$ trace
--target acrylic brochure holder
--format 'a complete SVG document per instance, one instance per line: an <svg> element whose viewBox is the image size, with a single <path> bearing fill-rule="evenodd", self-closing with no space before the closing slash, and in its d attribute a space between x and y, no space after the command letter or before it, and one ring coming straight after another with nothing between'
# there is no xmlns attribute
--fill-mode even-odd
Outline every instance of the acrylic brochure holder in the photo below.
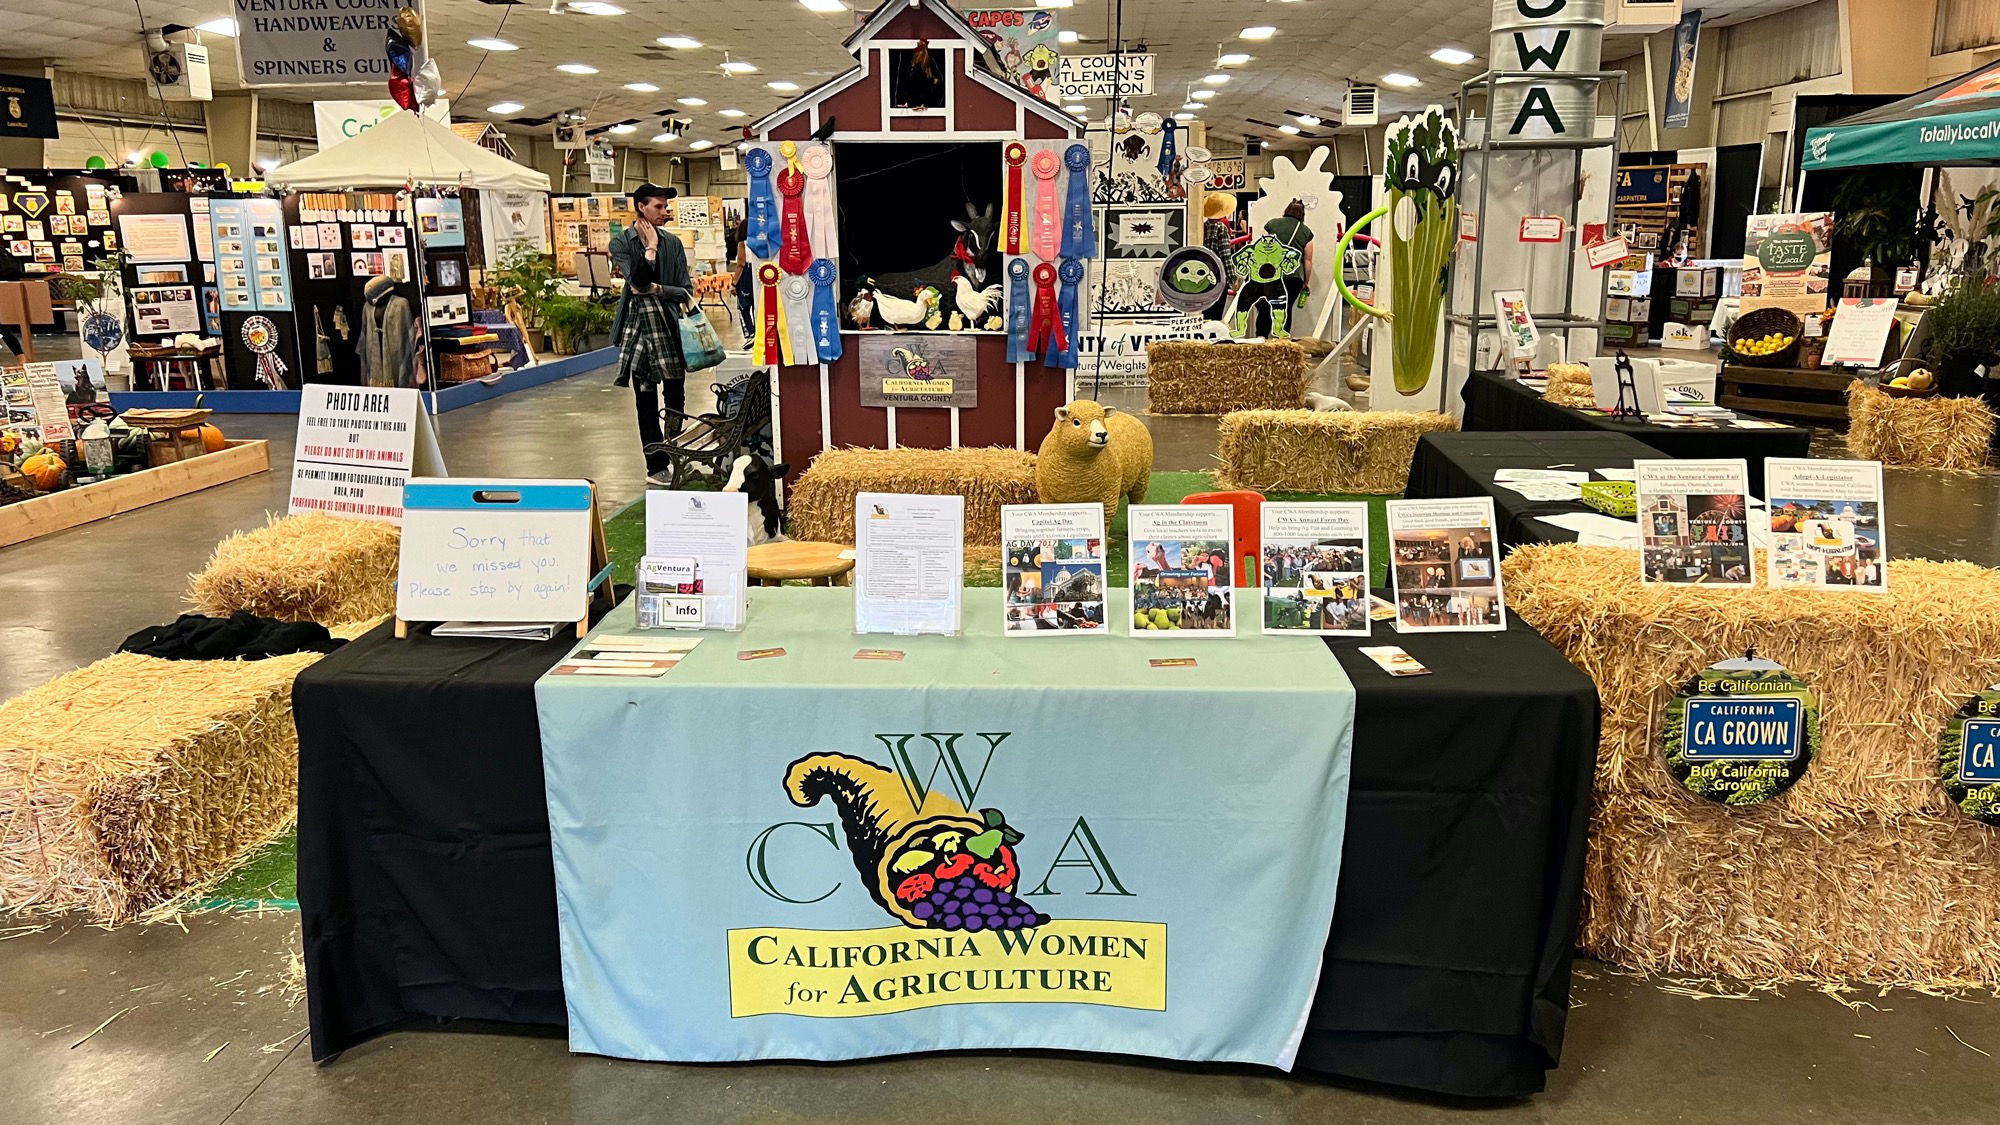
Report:
<svg viewBox="0 0 2000 1125"><path fill-rule="evenodd" d="M855 497L855 530L854 629L857 634L919 635L926 634L959 635L962 631L962 596L964 572L964 497L861 492Z"/></svg>

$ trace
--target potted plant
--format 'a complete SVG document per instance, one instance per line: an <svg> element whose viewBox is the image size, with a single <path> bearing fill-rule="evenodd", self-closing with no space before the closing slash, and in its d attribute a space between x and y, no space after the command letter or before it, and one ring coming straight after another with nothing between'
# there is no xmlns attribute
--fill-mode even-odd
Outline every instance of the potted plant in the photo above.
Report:
<svg viewBox="0 0 2000 1125"><path fill-rule="evenodd" d="M1990 368L2000 363L2000 284L1969 276L1942 298L1936 306L1925 313L1921 328L1927 333L1923 353L1937 368L1941 393L1962 397L1981 394L1986 388L1976 369L1985 364Z"/></svg>
<svg viewBox="0 0 2000 1125"><path fill-rule="evenodd" d="M510 303L518 314L517 325L525 335L532 335L548 327L544 320L549 303L559 299L562 279L551 256L540 252L531 245L516 243L503 252L498 270L490 278L498 291L504 307Z"/></svg>
<svg viewBox="0 0 2000 1125"><path fill-rule="evenodd" d="M582 350L591 336L608 331L613 318L613 308L608 304L584 297L557 295L542 304L542 320L550 335L552 348L556 354L574 354Z"/></svg>
<svg viewBox="0 0 2000 1125"><path fill-rule="evenodd" d="M1927 207L1915 214L1917 187L1915 173L1903 165L1852 171L1834 194L1832 208L1836 214L1835 245L1840 257L1858 256L1886 292L1896 267L1916 264L1920 255L1934 243L1950 236L1950 229L1941 222L1934 208Z"/></svg>

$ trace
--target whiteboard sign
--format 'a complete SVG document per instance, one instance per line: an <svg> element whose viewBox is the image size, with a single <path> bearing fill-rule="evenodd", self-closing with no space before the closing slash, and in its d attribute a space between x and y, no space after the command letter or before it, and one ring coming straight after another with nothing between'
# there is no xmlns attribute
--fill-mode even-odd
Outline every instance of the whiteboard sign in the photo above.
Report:
<svg viewBox="0 0 2000 1125"><path fill-rule="evenodd" d="M420 391L404 388L367 388L308 384L302 389L289 510L290 514L317 513L395 523L403 522L403 488L412 475L443 476L446 472L429 415L423 409Z"/></svg>
<svg viewBox="0 0 2000 1125"><path fill-rule="evenodd" d="M460 480L415 477L403 489L404 510L398 572L396 616L404 621L552 622L575 621L586 618L592 575L590 567L594 489L586 480Z"/></svg>

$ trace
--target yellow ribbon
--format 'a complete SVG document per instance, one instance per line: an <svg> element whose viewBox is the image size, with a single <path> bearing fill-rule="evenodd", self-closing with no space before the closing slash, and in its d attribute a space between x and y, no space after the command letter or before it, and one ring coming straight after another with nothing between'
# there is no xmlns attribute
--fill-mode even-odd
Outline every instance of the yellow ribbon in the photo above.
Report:
<svg viewBox="0 0 2000 1125"><path fill-rule="evenodd" d="M794 365L794 351L790 335L783 296L778 289L782 274L774 264L766 262L757 271L756 321L757 327L755 362L761 365L780 363L784 365ZM767 303L775 303L775 330L778 341L777 356L772 356L765 330ZM772 271L776 279L767 285L764 275L765 270Z"/></svg>
<svg viewBox="0 0 2000 1125"><path fill-rule="evenodd" d="M801 166L797 158L799 149L795 142L789 140L781 142L779 151L786 161L788 170L795 174L803 174Z"/></svg>

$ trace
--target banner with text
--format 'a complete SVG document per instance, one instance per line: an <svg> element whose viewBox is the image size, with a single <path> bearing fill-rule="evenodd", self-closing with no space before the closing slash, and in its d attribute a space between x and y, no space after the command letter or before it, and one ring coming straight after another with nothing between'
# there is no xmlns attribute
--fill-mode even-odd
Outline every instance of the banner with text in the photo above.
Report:
<svg viewBox="0 0 2000 1125"><path fill-rule="evenodd" d="M847 1059L936 1050L1042 1048L1291 1066L1317 984L1339 873L1348 790L1354 691L1319 638L1268 638L1256 645L1202 645L1197 667L1156 668L1144 656L1186 655L1123 636L1094 639L1089 661L1060 660L1001 637L1001 590L967 589L964 636L897 636L895 659L858 659L847 592L785 587L752 591L746 631L728 645L704 643L659 681L551 675L536 685L554 854L572 1051L658 1060ZM599 632L631 629L623 613Z"/></svg>
<svg viewBox="0 0 2000 1125"><path fill-rule="evenodd" d="M411 476L444 476L445 470L429 414L423 408L421 391L401 388L347 387L310 384L302 388L289 514L318 513L401 524L403 514L402 489Z"/></svg>
<svg viewBox="0 0 2000 1125"><path fill-rule="evenodd" d="M412 8L422 15L422 0L234 0L238 55L242 86L314 86L370 83L385 85L393 74L383 45L398 10Z"/></svg>
<svg viewBox="0 0 2000 1125"><path fill-rule="evenodd" d="M1063 102L1092 97L1131 97L1152 95L1155 54L1062 55L1057 73L1055 100Z"/></svg>

